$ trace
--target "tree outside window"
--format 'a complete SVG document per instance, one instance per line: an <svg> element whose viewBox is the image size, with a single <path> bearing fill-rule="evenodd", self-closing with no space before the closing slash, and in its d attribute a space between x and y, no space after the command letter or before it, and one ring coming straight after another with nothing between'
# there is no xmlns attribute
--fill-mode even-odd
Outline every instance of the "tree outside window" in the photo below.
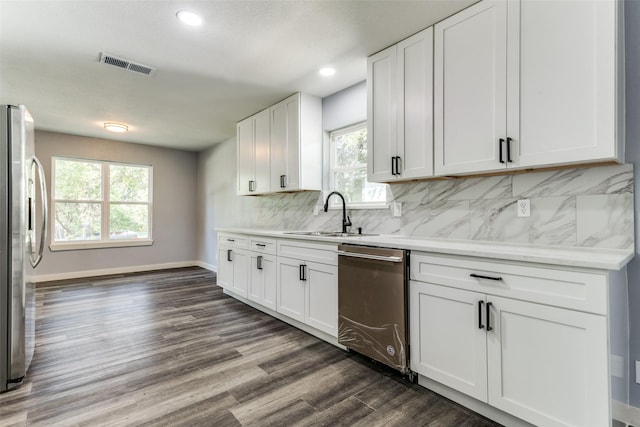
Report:
<svg viewBox="0 0 640 427"><path fill-rule="evenodd" d="M151 166L55 157L53 161L52 188L52 244L79 243L88 243L150 239L151 207L151 182L152 170Z"/></svg>
<svg viewBox="0 0 640 427"><path fill-rule="evenodd" d="M330 165L330 188L343 194L349 207L383 207L386 202L386 184L371 183L367 182L367 131L366 122L334 131L330 133L331 156ZM332 206L338 206L336 199L331 199Z"/></svg>

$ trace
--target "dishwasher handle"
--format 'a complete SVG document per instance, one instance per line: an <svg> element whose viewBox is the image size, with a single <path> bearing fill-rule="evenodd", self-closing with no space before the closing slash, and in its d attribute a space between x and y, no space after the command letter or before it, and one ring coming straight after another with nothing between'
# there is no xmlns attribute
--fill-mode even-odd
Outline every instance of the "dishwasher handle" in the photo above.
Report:
<svg viewBox="0 0 640 427"><path fill-rule="evenodd" d="M383 261L397 263L403 263L403 257L399 256L384 256L352 252L338 250L338 256L343 256L367 259L379 261Z"/></svg>

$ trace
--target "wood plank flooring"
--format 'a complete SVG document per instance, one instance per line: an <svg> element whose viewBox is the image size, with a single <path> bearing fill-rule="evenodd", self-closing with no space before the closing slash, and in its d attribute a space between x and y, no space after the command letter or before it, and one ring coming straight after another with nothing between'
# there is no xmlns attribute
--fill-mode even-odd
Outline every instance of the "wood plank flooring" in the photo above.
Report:
<svg viewBox="0 0 640 427"><path fill-rule="evenodd" d="M0 426L7 426L415 426L492 426L496 424L436 394L413 384L357 355L350 354L224 295L215 282L214 274L198 267L136 274L47 283L37 289L36 352L25 383L20 389L0 395Z"/></svg>

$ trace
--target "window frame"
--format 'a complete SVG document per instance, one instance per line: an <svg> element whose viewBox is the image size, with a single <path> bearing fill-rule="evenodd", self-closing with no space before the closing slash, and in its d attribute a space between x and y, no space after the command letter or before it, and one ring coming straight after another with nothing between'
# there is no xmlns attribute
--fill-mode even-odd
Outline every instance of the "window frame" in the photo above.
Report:
<svg viewBox="0 0 640 427"><path fill-rule="evenodd" d="M328 195L335 187L335 172L358 170L364 168L367 172L367 163L362 163L357 166L336 166L336 148L335 137L359 130L363 128L367 130L367 121L363 121L346 126L328 132L329 146L329 190L324 195L324 201ZM387 209L390 203L386 200L389 188L385 188L385 202L352 202L346 201L346 207L350 209ZM342 201L334 197L329 202L329 209L342 209ZM367 151L371 148L368 144L367 138ZM380 182L375 184L385 185Z"/></svg>
<svg viewBox="0 0 640 427"><path fill-rule="evenodd" d="M91 249L144 246L149 246L153 244L152 231L153 227L153 166L149 164L144 164L116 161L101 160L66 156L52 156L51 163L51 185L50 206L48 231L50 232L49 247L51 251L59 251ZM101 168L101 196L99 200L61 199L57 199L55 192L56 160L63 160L99 164ZM100 227L101 239L92 240L55 241L55 212L56 203L91 203L100 204ZM148 202L126 202L110 200L110 169L111 165L118 165L134 167L147 168L149 172ZM147 238L125 239L110 239L110 206L119 204L130 205L148 205L148 234Z"/></svg>

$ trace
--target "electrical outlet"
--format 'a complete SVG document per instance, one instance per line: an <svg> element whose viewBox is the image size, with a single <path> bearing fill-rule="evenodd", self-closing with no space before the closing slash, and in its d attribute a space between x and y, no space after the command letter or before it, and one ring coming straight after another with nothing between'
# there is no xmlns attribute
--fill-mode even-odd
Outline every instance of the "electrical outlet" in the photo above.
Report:
<svg viewBox="0 0 640 427"><path fill-rule="evenodd" d="M520 199L522 200L517 200L517 216L520 217L530 217L530 200L528 199Z"/></svg>
<svg viewBox="0 0 640 427"><path fill-rule="evenodd" d="M637 384L640 384L640 361L635 361L635 380Z"/></svg>

